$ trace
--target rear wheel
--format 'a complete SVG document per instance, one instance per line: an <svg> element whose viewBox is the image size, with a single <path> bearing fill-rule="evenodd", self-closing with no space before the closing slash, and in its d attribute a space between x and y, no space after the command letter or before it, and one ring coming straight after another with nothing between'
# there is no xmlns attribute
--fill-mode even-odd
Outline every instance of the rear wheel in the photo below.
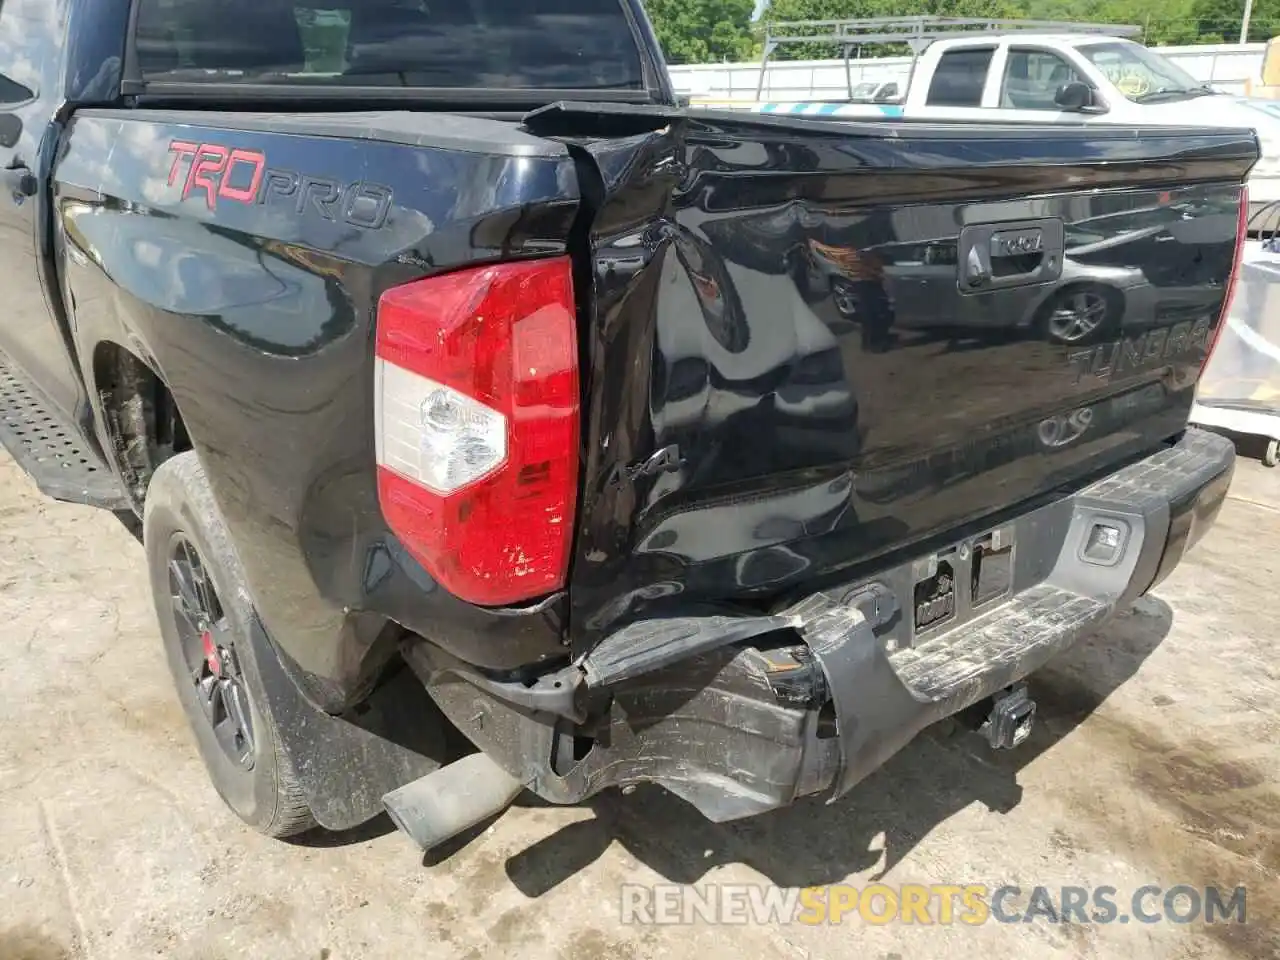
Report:
<svg viewBox="0 0 1280 960"><path fill-rule="evenodd" d="M194 451L168 459L156 471L147 489L143 534L154 601L168 662L184 709L213 784L226 803L244 821L264 834L282 838L315 825L291 766L280 748L277 724L265 697L247 636L256 617L237 558Z"/></svg>

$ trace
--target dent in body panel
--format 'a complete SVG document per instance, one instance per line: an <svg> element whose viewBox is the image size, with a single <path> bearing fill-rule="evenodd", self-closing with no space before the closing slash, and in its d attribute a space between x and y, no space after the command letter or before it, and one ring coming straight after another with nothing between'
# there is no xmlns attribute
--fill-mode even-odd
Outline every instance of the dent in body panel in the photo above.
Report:
<svg viewBox="0 0 1280 960"><path fill-rule="evenodd" d="M1062 488L1151 449L1184 427L1196 376L1221 308L1233 248L1242 162L1221 158L1223 182L1179 187L1125 187L1128 177L1184 178L1187 170L1140 162L1143 144L1127 141L1086 147L1115 157L1111 168L1064 165L1062 142L977 144L817 137L691 120L626 142L591 143L607 192L594 232L598 296L582 526L572 589L575 646L585 649L622 622L696 604L738 600L769 603L837 581L861 562ZM958 258L960 230L971 224L1041 222L1050 218L1064 223L1063 261L1056 280L962 293ZM1082 377L1085 349L1122 355L1105 377ZM636 468L659 450L671 450L679 468L653 475ZM1069 316L1078 301L1096 312L1096 327L1074 336ZM1075 425L1068 441L1042 427L1054 416ZM1004 251L1001 270L1031 270ZM1103 189L1066 193L1067 185L1095 182Z"/></svg>
<svg viewBox="0 0 1280 960"><path fill-rule="evenodd" d="M57 173L56 214L69 253L67 287L72 299L80 357L90 358L99 341L119 342L154 366L172 393L228 523L268 633L310 680L308 692L325 707L336 708L361 687L365 654L385 616L430 636L437 622L452 625L440 641L483 663L512 666L559 652L559 629L546 611L527 616L472 609L439 591L387 532L378 506L374 476L372 355L374 312L382 290L431 272L485 260L562 252L577 207L575 174L567 155L530 158L469 153L333 138L308 138L234 129L234 114L225 128L148 122L146 112L100 112L73 121ZM294 204L218 202L212 211L202 190L183 198L181 184L170 185L174 140L260 153L275 168L333 182L384 184L393 199L380 229L298 212Z"/></svg>

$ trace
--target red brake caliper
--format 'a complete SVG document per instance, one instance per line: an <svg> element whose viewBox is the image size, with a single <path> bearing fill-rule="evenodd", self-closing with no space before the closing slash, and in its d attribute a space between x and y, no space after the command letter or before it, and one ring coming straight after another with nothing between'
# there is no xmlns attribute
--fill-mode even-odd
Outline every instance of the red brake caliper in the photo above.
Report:
<svg viewBox="0 0 1280 960"><path fill-rule="evenodd" d="M203 631L202 638L203 651L210 670L215 676L220 676L222 670L219 656L210 631Z"/></svg>

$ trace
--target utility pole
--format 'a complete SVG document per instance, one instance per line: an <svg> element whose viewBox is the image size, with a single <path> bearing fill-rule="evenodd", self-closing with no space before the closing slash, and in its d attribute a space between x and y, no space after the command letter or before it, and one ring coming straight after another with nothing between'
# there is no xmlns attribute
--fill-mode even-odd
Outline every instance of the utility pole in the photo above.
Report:
<svg viewBox="0 0 1280 960"><path fill-rule="evenodd" d="M1248 42L1248 34L1253 4L1253 0L1245 0L1245 5L1239 42L1243 45Z"/></svg>

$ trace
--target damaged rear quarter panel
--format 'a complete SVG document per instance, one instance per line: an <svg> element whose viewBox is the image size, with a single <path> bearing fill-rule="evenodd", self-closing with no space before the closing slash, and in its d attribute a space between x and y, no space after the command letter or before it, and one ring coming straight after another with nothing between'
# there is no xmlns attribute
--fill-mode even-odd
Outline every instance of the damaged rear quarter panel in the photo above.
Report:
<svg viewBox="0 0 1280 960"><path fill-rule="evenodd" d="M55 174L55 214L68 255L67 280L81 365L91 383L95 350L102 341L123 345L153 367L171 389L237 547L267 631L316 703L336 710L364 688L371 646L388 617L439 640L475 662L505 667L536 661L561 650L558 626L544 608L522 615L492 613L460 602L439 590L388 533L378 505L374 471L372 345L377 299L387 287L467 264L564 253L578 205L577 174L566 150L496 121L408 114L281 115L205 112L85 110L73 118Z"/></svg>

